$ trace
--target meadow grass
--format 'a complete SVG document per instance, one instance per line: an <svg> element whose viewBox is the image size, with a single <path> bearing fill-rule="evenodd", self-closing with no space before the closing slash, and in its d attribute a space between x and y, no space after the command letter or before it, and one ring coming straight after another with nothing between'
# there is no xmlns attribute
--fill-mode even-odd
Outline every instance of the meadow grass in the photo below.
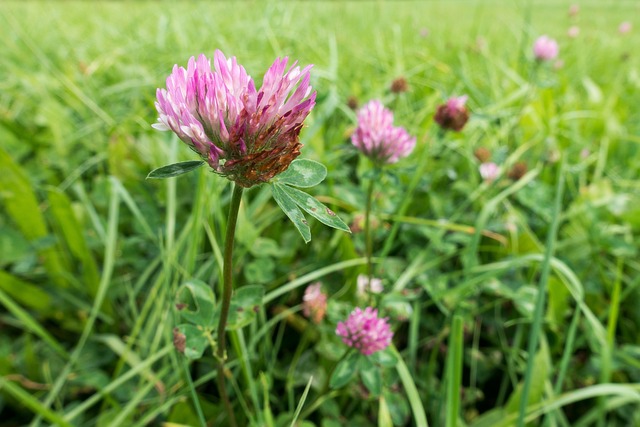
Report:
<svg viewBox="0 0 640 427"><path fill-rule="evenodd" d="M440 426L640 426L640 287L637 237L640 230L640 108L639 27L620 35L617 25L640 15L637 1L581 1L578 16L568 16L569 1L245 2L1 2L0 13L0 307L0 426L224 425L225 417L215 384L216 362L211 353L191 363L173 348L172 331L178 322L177 293L187 281L203 281L219 295L230 188L226 181L202 169L174 180L144 180L151 169L195 156L173 136L153 130L155 89L163 86L173 64L185 65L189 57L218 49L238 59L256 79L278 55L313 64L312 83L319 99L301 134L302 156L322 162L329 169L326 181L310 191L352 225L352 234L325 228L311 219L313 240L306 245L272 200L268 185L245 191L238 219L234 272L237 286L262 285L266 291L254 321L230 334L229 389L240 425L281 426L395 425ZM346 105L351 96L360 104L378 98L394 111L396 121L419 139L415 152L382 174L373 194L373 266L386 291L363 299L356 295L356 277L367 270L362 222L369 168L347 139L355 124L355 112ZM375 303L390 319L395 332L389 360L373 359L378 374L351 378L343 387L329 388L329 378L346 351L334 328L356 305ZM472 118L462 132L441 134L433 121L434 109L452 95L468 94ZM302 316L300 303L305 286L319 279L330 296L326 320L316 326ZM535 65L530 46L541 33L559 40L561 63ZM481 180L474 150L488 148L502 173L493 183ZM409 92L394 95L389 86L398 76L407 79ZM516 162L526 162L527 172L515 181L506 175ZM580 26L580 35L572 40L566 33L571 24Z"/></svg>

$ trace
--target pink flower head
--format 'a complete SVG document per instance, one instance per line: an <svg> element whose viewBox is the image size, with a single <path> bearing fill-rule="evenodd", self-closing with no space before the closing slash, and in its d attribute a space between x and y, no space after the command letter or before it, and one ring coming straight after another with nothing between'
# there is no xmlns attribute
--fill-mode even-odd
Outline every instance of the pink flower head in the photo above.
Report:
<svg viewBox="0 0 640 427"><path fill-rule="evenodd" d="M409 135L403 127L393 127L393 113L387 109L377 100L373 100L360 109L357 116L358 120L358 125L351 138L353 145L357 147L360 151L377 163L395 163L401 158L405 157L413 151L416 142L416 138Z"/></svg>
<svg viewBox="0 0 640 427"><path fill-rule="evenodd" d="M591 153L589 149L585 148L581 150L580 155L581 159L584 160L585 160L589 157Z"/></svg>
<svg viewBox="0 0 640 427"><path fill-rule="evenodd" d="M482 163L479 167L479 171L482 178L487 182L492 182L498 177L499 173L499 169L498 165L492 162Z"/></svg>
<svg viewBox="0 0 640 427"><path fill-rule="evenodd" d="M320 323L324 317L327 307L327 295L322 292L320 281L308 286L305 291L302 304L303 310L303 314L310 319L316 324Z"/></svg>
<svg viewBox="0 0 640 427"><path fill-rule="evenodd" d="M577 38L580 32L580 28L577 26L572 26L568 29L567 34L570 38Z"/></svg>
<svg viewBox="0 0 640 427"><path fill-rule="evenodd" d="M339 322L336 329L336 334L341 337L343 342L349 346L355 348L365 355L370 355L377 351L383 350L390 345L393 334L387 321L389 318L377 318L378 310L371 307L366 307L364 311L359 308L354 309L345 322Z"/></svg>
<svg viewBox="0 0 640 427"><path fill-rule="evenodd" d="M382 279L371 277L370 279L367 275L361 274L357 277L357 288L358 294L363 295L367 292L376 293L382 293L383 289Z"/></svg>
<svg viewBox="0 0 640 427"><path fill-rule="evenodd" d="M175 65L166 82L166 89L157 89L156 109L159 115L158 122L152 126L162 131L170 130L206 161L214 171L236 182L243 187L248 187L268 181L279 173L284 171L299 154L301 146L299 135L303 122L315 104L316 94L309 85L311 64L300 71L296 61L286 70L288 58L276 59L264 76L262 87L258 92L252 79L234 57L227 59L221 51L215 50L212 68L210 60L204 55L189 60L187 69Z"/></svg>
<svg viewBox="0 0 640 427"><path fill-rule="evenodd" d="M547 61L556 58L558 54L559 50L557 42L553 39L545 35L541 36L535 41L533 49L535 58L540 61Z"/></svg>
<svg viewBox="0 0 640 427"><path fill-rule="evenodd" d="M457 132L463 129L469 118L469 113L465 105L468 98L467 94L462 96L449 98L446 103L439 106L434 116L434 120L439 124L442 129L449 130L453 130Z"/></svg>
<svg viewBox="0 0 640 427"><path fill-rule="evenodd" d="M632 26L631 22L627 21L620 23L618 30L620 34L625 34L630 32L632 28Z"/></svg>
<svg viewBox="0 0 640 427"><path fill-rule="evenodd" d="M569 9L569 16L573 17L578 15L580 9L578 4L572 4Z"/></svg>

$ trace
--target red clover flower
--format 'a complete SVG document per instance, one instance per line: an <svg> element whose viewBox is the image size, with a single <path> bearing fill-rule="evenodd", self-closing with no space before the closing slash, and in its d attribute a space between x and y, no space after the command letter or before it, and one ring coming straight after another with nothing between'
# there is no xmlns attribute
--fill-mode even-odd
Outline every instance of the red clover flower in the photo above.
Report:
<svg viewBox="0 0 640 427"><path fill-rule="evenodd" d="M307 318L311 319L313 323L318 324L323 320L327 307L327 295L322 291L320 282L316 282L307 287L304 293L302 305L303 313Z"/></svg>
<svg viewBox="0 0 640 427"><path fill-rule="evenodd" d="M620 34L624 34L628 33L632 30L632 26L631 22L627 21L626 21L624 22L623 22L619 25L618 30Z"/></svg>
<svg viewBox="0 0 640 427"><path fill-rule="evenodd" d="M482 163L479 167L479 172L484 181L491 182L495 180L499 175L500 171L499 167L496 163L490 162Z"/></svg>
<svg viewBox="0 0 640 427"><path fill-rule="evenodd" d="M252 79L234 57L227 59L221 51L215 50L212 69L210 60L204 55L189 60L187 69L175 65L166 82L166 89L158 89L156 107L159 114L158 122L152 126L159 130L171 130L206 162L213 170L244 187L249 187L266 182L288 168L289 164L300 154L299 134L304 120L314 106L316 95L309 83L311 65L300 70L295 61L287 71L288 58L276 59L264 76L262 87L257 91Z"/></svg>
<svg viewBox="0 0 640 427"><path fill-rule="evenodd" d="M580 8L578 4L572 4L569 9L569 13L568 11L570 17L574 17L577 16L580 10Z"/></svg>
<svg viewBox="0 0 640 427"><path fill-rule="evenodd" d="M371 307L366 307L364 311L359 308L353 310L345 322L339 322L336 329L336 334L341 337L345 344L358 350L364 355L370 355L376 352L384 349L390 345L393 334L387 321L389 318L377 318L378 310Z"/></svg>
<svg viewBox="0 0 640 427"><path fill-rule="evenodd" d="M411 136L403 127L393 127L393 113L389 110L383 107L380 101L374 100L368 103L358 111L358 125L351 138L353 145L374 162L379 164L394 163L410 154L414 149L416 142L416 138Z"/></svg>
<svg viewBox="0 0 640 427"><path fill-rule="evenodd" d="M434 116L434 120L439 124L442 129L447 130L452 130L458 132L463 129L469 118L469 113L465 105L468 98L467 94L459 97L451 97L445 104L438 106L437 110Z"/></svg>
<svg viewBox="0 0 640 427"><path fill-rule="evenodd" d="M369 276L364 274L360 274L357 278L356 285L357 283L357 291L358 295L364 295L368 292L374 293L376 294L381 293L384 289L384 287L381 279L373 277L370 278Z"/></svg>
<svg viewBox="0 0 640 427"><path fill-rule="evenodd" d="M572 26L568 29L567 34L570 38L574 38L578 37L580 33L580 29L579 27L574 25L575 26Z"/></svg>
<svg viewBox="0 0 640 427"><path fill-rule="evenodd" d="M539 61L546 61L551 60L557 57L559 50L557 42L553 39L545 35L541 35L534 43L533 50L535 58Z"/></svg>

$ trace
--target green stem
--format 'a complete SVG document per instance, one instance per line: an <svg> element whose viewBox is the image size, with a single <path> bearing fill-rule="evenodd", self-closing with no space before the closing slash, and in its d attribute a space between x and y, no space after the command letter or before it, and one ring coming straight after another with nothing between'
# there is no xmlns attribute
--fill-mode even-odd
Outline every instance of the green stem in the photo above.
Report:
<svg viewBox="0 0 640 427"><path fill-rule="evenodd" d="M183 368L185 372L185 376L189 390L193 403L194 408L196 409L196 413L201 426L206 426L206 420L203 413L194 384L192 380L191 375L187 361L183 358L182 360Z"/></svg>
<svg viewBox="0 0 640 427"><path fill-rule="evenodd" d="M556 196L554 201L552 222L547 237L546 248L542 265L537 299L534 311L534 318L530 333L528 351L528 358L524 382L521 396L517 426L524 427L529 395L533 374L533 368L539 337L541 333L548 282L551 266L551 260L554 253L556 241L556 236L560 221L562 200L564 187L564 179L565 159L563 156L558 172L558 179L556 187Z"/></svg>
<svg viewBox="0 0 640 427"><path fill-rule="evenodd" d="M528 46L530 38L529 37L529 32L531 31L532 11L532 4L531 0L527 0L524 6L523 28L522 35L519 52L520 52L519 60L519 64L521 71L526 64L527 60L526 52L528 52L527 46Z"/></svg>
<svg viewBox="0 0 640 427"><path fill-rule="evenodd" d="M413 195L420 181L424 176L428 162L429 152L429 147L424 146L418 164L418 168L411 180L403 199L400 207L396 214L399 216L404 216L410 205L413 200ZM399 221L394 221L390 232L385 241L380 257L385 257L390 251L401 224ZM437 142L441 141L444 136L444 132L441 129L437 134Z"/></svg>
<svg viewBox="0 0 640 427"><path fill-rule="evenodd" d="M377 173L374 173L369 182L367 193L366 205L365 214L365 223L364 227L366 242L367 275L368 279L368 285L370 286L373 275L373 271L372 256L373 247L371 227L370 221L372 200L373 192L374 185Z"/></svg>
<svg viewBox="0 0 640 427"><path fill-rule="evenodd" d="M576 308L573 315L564 346L563 354L559 365L558 372L553 390L553 396L561 395L564 382L575 347L576 335L581 313L579 308ZM562 417L561 411L557 409L545 415L547 416L542 427L547 427L555 424L555 419ZM551 423L553 419L554 424Z"/></svg>
<svg viewBox="0 0 640 427"><path fill-rule="evenodd" d="M403 386L413 414L414 422L416 427L428 427L428 422L426 416L426 412L419 393L414 381L414 379L402 357L393 344L389 348L392 353L397 358L396 368L398 375Z"/></svg>
<svg viewBox="0 0 640 427"><path fill-rule="evenodd" d="M225 371L224 367L226 359L226 328L230 307L231 298L233 289L232 262L235 232L239 208L242 197L243 189L240 185L234 184L232 196L229 211L225 241L223 272L223 292L221 306L220 317L217 330L218 343L217 347L218 369L217 379L219 391L229 417L230 425L236 427L237 425L234 412L227 393L225 382Z"/></svg>
<svg viewBox="0 0 640 427"><path fill-rule="evenodd" d="M449 339L447 381L446 408L447 417L445 422L447 427L457 427L460 408L460 392L462 377L463 360L462 356L464 351L463 345L463 318L459 315L454 315L453 319L453 323Z"/></svg>
<svg viewBox="0 0 640 427"><path fill-rule="evenodd" d="M612 360L615 346L615 337L618 317L620 310L620 297L624 263L621 257L617 259L616 278L613 287L611 298L607 328L607 344L602 351L602 364L600 376L600 383L609 383L611 379ZM606 400L600 396L598 403L600 410L600 414L597 425L599 427L606 425Z"/></svg>

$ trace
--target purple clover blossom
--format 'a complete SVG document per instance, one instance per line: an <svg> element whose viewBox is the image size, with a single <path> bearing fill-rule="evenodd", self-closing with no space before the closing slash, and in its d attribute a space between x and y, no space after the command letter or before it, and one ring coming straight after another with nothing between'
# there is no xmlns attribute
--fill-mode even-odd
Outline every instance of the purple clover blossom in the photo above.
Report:
<svg viewBox="0 0 640 427"><path fill-rule="evenodd" d="M452 97L447 101L446 106L450 113L455 113L461 110L466 107L465 106L468 99L468 95L461 95L463 96L456 97Z"/></svg>
<svg viewBox="0 0 640 427"><path fill-rule="evenodd" d="M483 163L479 166L479 172L484 181L488 182L492 182L499 176L500 170L499 166L495 163L491 162Z"/></svg>
<svg viewBox="0 0 640 427"><path fill-rule="evenodd" d="M322 290L322 286L319 281L308 286L304 292L302 306L304 315L313 321L313 323L318 324L321 322L325 315L327 307L327 295Z"/></svg>
<svg viewBox="0 0 640 427"><path fill-rule="evenodd" d="M236 182L243 187L248 187L268 181L279 173L283 172L300 153L299 135L304 120L314 106L316 95L309 83L311 65L300 70L295 61L286 71L288 58L276 59L264 76L262 88L257 90L252 79L234 57L227 59L221 51L215 50L212 69L210 60L204 55L189 60L187 69L175 65L166 82L166 89L158 89L156 107L159 115L158 123L152 125L155 129L175 132L180 139L205 160L214 171Z"/></svg>
<svg viewBox="0 0 640 427"><path fill-rule="evenodd" d="M364 295L368 292L374 293L376 294L381 293L384 289L384 287L381 279L373 277L370 278L369 276L363 274L359 274L357 278L357 293L360 295Z"/></svg>
<svg viewBox="0 0 640 427"><path fill-rule="evenodd" d="M416 138L411 136L403 127L393 127L393 113L382 105L380 101L374 100L368 103L357 112L358 125L351 138L354 146L376 163L382 164L387 163L395 163L401 158L408 156L414 149L416 142Z"/></svg>
<svg viewBox="0 0 640 427"><path fill-rule="evenodd" d="M341 337L345 344L358 350L364 355L370 355L376 352L384 349L390 345L393 334L387 321L389 318L378 318L378 310L371 307L366 307L364 311L359 308L353 310L345 322L339 322L336 329L336 334Z"/></svg>
<svg viewBox="0 0 640 427"><path fill-rule="evenodd" d="M619 25L618 30L620 34L624 34L628 33L632 30L632 26L631 22L627 21L626 21L624 22L623 22Z"/></svg>
<svg viewBox="0 0 640 427"><path fill-rule="evenodd" d="M570 38L574 38L578 37L580 33L580 29L579 27L574 25L575 26L572 26L568 29L567 34Z"/></svg>
<svg viewBox="0 0 640 427"><path fill-rule="evenodd" d="M553 39L545 35L541 35L534 43L533 50L535 58L539 61L546 61L551 60L557 57L559 50L557 42Z"/></svg>
<svg viewBox="0 0 640 427"><path fill-rule="evenodd" d="M569 9L569 16L573 17L577 16L580 10L580 8L578 4L572 4Z"/></svg>
<svg viewBox="0 0 640 427"><path fill-rule="evenodd" d="M447 130L452 130L458 132L463 129L469 118L469 112L465 106L468 99L468 95L461 95L463 96L449 98L445 104L439 105L434 116L434 120L439 124L442 129Z"/></svg>

